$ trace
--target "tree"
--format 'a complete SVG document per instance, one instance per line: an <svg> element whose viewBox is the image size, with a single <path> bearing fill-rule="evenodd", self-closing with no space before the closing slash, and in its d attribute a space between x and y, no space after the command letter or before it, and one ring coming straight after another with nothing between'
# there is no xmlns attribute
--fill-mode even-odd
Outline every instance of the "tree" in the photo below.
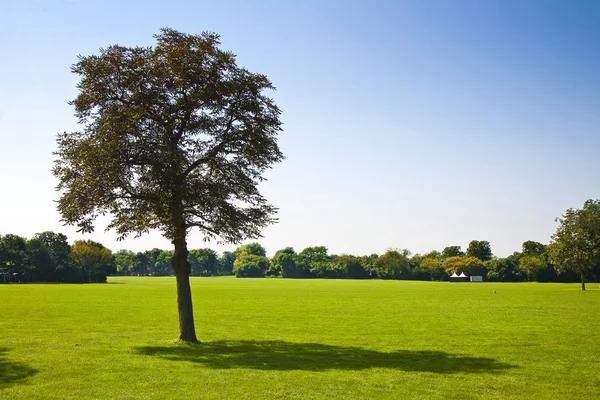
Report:
<svg viewBox="0 0 600 400"><path fill-rule="evenodd" d="M526 255L521 258L519 263L519 267L527 276L529 281L535 281L537 276L538 272L544 268L546 264L538 256L532 255Z"/></svg>
<svg viewBox="0 0 600 400"><path fill-rule="evenodd" d="M464 257L458 256L454 256L445 259L442 264L443 269L445 270L447 274L457 273L462 272L462 271L464 267L464 260L463 262Z"/></svg>
<svg viewBox="0 0 600 400"><path fill-rule="evenodd" d="M235 258L234 252L224 251L219 259L219 264L218 271L219 275L233 275L233 269Z"/></svg>
<svg viewBox="0 0 600 400"><path fill-rule="evenodd" d="M254 242L255 243L250 243L240 246L234 250L233 254L237 257L237 256L243 252L246 252L247 254L261 256L266 256L266 250L263 246L258 243Z"/></svg>
<svg viewBox="0 0 600 400"><path fill-rule="evenodd" d="M296 254L295 250L291 247L287 247L277 251L271 259L269 270L267 271L267 275L272 276L277 276L279 275L284 276L283 271L286 270L286 278L287 276L287 271L295 269L296 259Z"/></svg>
<svg viewBox="0 0 600 400"><path fill-rule="evenodd" d="M131 251L122 249L118 251L114 254L117 273L121 275L129 275L133 270L135 254Z"/></svg>
<svg viewBox="0 0 600 400"><path fill-rule="evenodd" d="M343 254L335 258L336 269L338 273L338 277L342 278L355 279L364 279L369 277L369 272L364 266L360 257L349 255Z"/></svg>
<svg viewBox="0 0 600 400"><path fill-rule="evenodd" d="M548 249L549 258L559 273L570 271L576 272L580 277L583 291L585 288L586 278L600 262L600 200L587 200L582 209L575 210L570 208L561 217L555 220L560 224L552 237Z"/></svg>
<svg viewBox="0 0 600 400"><path fill-rule="evenodd" d="M259 237L262 228L274 222L277 209L268 203L258 190L264 172L283 158L277 143L277 135L281 129L280 110L264 92L274 88L267 77L237 66L234 54L219 49L220 37L216 34L187 35L171 29L161 29L154 47L126 47L115 45L100 50L100 54L80 58L71 70L80 76L79 94L72 104L84 130L57 135L58 148L53 172L59 181L57 189L63 191L57 205L64 223L78 226L80 232L91 232L97 215L111 214L112 219L107 229L114 229L122 239L129 234L141 235L156 228L174 245L172 264L176 277L180 341L196 342L189 274L192 270L188 260L187 236L190 229L198 228L206 240L217 239L221 242L238 243L246 239Z"/></svg>
<svg viewBox="0 0 600 400"><path fill-rule="evenodd" d="M493 255L489 241L482 241L474 240L469 243L466 254L468 256L474 257L482 261L487 261L492 259Z"/></svg>
<svg viewBox="0 0 600 400"><path fill-rule="evenodd" d="M440 258L428 256L421 259L419 265L420 269L424 272L428 273L431 277L432 281L435 278L441 278L444 274L444 270L442 267L442 262Z"/></svg>
<svg viewBox="0 0 600 400"><path fill-rule="evenodd" d="M233 271L237 277L264 277L267 270L269 266L269 261L266 256L262 256L251 254L246 253L248 252L241 252L236 258Z"/></svg>
<svg viewBox="0 0 600 400"><path fill-rule="evenodd" d="M537 256L539 257L546 252L546 246L540 242L530 241L531 240L523 242L522 247L522 252L523 256Z"/></svg>
<svg viewBox="0 0 600 400"><path fill-rule="evenodd" d="M276 252L272 259L271 268L276 271L280 271L282 277L287 278L303 278L310 277L310 272L308 268L298 263L298 255L293 248L288 247Z"/></svg>
<svg viewBox="0 0 600 400"><path fill-rule="evenodd" d="M461 246L448 246L443 249L442 254L443 259L449 258L450 257L454 257L463 256L466 254L461 250Z"/></svg>
<svg viewBox="0 0 600 400"><path fill-rule="evenodd" d="M218 258L216 253L213 249L205 248L203 249L191 250L189 253L189 261L191 265L192 271L192 275L205 276L210 276L217 275L218 271Z"/></svg>
<svg viewBox="0 0 600 400"><path fill-rule="evenodd" d="M0 237L0 269L12 273L22 273L26 271L27 263L27 250L26 239L17 235L9 234Z"/></svg>
<svg viewBox="0 0 600 400"><path fill-rule="evenodd" d="M399 279L406 278L410 270L410 264L409 257L410 253L407 249L403 250L389 249L382 255L377 258L374 263L373 272L376 277L383 279Z"/></svg>
<svg viewBox="0 0 600 400"><path fill-rule="evenodd" d="M81 282L106 282L107 275L116 270L116 265L112 252L101 244L90 240L84 241L75 241L71 249L71 258L78 271Z"/></svg>
<svg viewBox="0 0 600 400"><path fill-rule="evenodd" d="M305 276L318 277L337 277L332 259L328 254L328 249L323 246L315 246L303 249L298 255L296 259L296 264L299 270L300 271L304 271Z"/></svg>
<svg viewBox="0 0 600 400"><path fill-rule="evenodd" d="M73 269L70 262L70 255L71 247L68 243L68 238L63 234L50 231L44 231L46 232L37 233L33 238L40 240L45 246L49 254L54 270L54 278L57 280L70 280L69 277L73 277Z"/></svg>
<svg viewBox="0 0 600 400"><path fill-rule="evenodd" d="M36 280L45 281L50 281L54 277L55 267L50 256L48 249L42 241L36 238L28 239L26 243L27 261L27 268L29 272L35 276Z"/></svg>
<svg viewBox="0 0 600 400"><path fill-rule="evenodd" d="M494 259L485 262L487 270L487 279L490 281L511 282L524 281L524 276L523 272L519 267L521 257L521 253L515 252L510 257Z"/></svg>
<svg viewBox="0 0 600 400"><path fill-rule="evenodd" d="M172 251L162 250L156 258L154 266L154 274L158 276L165 276L172 275L172 269L171 265Z"/></svg>

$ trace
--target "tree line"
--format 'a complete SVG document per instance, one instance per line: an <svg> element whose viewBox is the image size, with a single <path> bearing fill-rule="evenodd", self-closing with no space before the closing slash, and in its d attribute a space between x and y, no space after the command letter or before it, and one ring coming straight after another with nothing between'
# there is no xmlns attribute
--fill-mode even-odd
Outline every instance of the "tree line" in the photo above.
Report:
<svg viewBox="0 0 600 400"><path fill-rule="evenodd" d="M214 250L207 248L189 250L188 258L192 276L208 276L231 275L243 277L324 278L347 279L444 280L453 272L481 276L487 281L510 282L534 281L539 282L577 282L581 276L573 269L560 270L551 260L549 246L535 241L527 241L523 243L521 250L503 258L493 256L489 241L472 240L465 251L458 245L445 247L441 252L436 250L423 254L411 254L407 249L390 249L381 255L373 254L360 256L345 254L340 255L330 254L325 246L308 247L299 252L290 247L279 250L270 259L266 255L266 249L258 243L251 243L240 246L232 252L226 251L220 255ZM136 276L173 276L172 260L173 251L154 249L138 253L128 250L120 250L114 253L100 243L89 240L77 241L70 245L65 235L52 232L42 232L29 239L10 234L0 236L0 282L63 282L67 283L106 282L107 275ZM590 270L587 279L600 279L600 263Z"/></svg>

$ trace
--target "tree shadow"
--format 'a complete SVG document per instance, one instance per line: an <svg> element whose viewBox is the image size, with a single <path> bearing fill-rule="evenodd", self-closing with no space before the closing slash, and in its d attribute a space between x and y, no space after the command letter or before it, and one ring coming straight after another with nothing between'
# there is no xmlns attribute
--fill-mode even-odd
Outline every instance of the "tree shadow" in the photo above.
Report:
<svg viewBox="0 0 600 400"><path fill-rule="evenodd" d="M340 370L360 370L372 368L386 368L407 371L417 371L444 374L461 373L499 373L517 366L499 362L491 358L471 357L437 351L425 351L398 350L391 352L382 352L354 347L345 347L311 343L296 343L281 341L218 341L190 345L176 344L169 346L148 346L136 348L137 354L160 357L168 360L198 363L207 368L218 369L243 368L262 370L305 370L309 371Z"/></svg>
<svg viewBox="0 0 600 400"><path fill-rule="evenodd" d="M22 363L9 361L6 355L8 350L4 348L0 348L0 390L21 382L40 371L29 367Z"/></svg>

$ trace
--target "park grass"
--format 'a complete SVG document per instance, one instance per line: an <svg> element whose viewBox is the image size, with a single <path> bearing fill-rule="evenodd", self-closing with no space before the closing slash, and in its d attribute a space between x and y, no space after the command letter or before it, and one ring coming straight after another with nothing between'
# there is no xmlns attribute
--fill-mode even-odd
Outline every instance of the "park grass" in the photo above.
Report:
<svg viewBox="0 0 600 400"><path fill-rule="evenodd" d="M478 284L437 282L206 278L191 278L199 345L174 343L177 332L174 278L111 278L106 284L68 285L0 285L0 398L21 399L167 399L171 398L244 399L347 399L378 398L465 399L488 398L589 399L600 398L600 288L592 283L584 293L577 284L493 283Z"/></svg>

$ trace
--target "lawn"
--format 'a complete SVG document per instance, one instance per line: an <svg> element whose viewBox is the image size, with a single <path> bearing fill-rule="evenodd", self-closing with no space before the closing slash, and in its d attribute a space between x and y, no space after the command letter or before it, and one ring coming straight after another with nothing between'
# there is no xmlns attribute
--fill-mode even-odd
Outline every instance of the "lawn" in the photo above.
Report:
<svg viewBox="0 0 600 400"><path fill-rule="evenodd" d="M174 278L114 278L107 284L69 285L0 285L0 398L111 399L225 398L238 399L305 399L418 398L427 399L514 398L583 399L600 398L600 285L591 283L584 293L578 284L445 283L441 282L193 278L192 285L199 345L176 344L177 326Z"/></svg>

